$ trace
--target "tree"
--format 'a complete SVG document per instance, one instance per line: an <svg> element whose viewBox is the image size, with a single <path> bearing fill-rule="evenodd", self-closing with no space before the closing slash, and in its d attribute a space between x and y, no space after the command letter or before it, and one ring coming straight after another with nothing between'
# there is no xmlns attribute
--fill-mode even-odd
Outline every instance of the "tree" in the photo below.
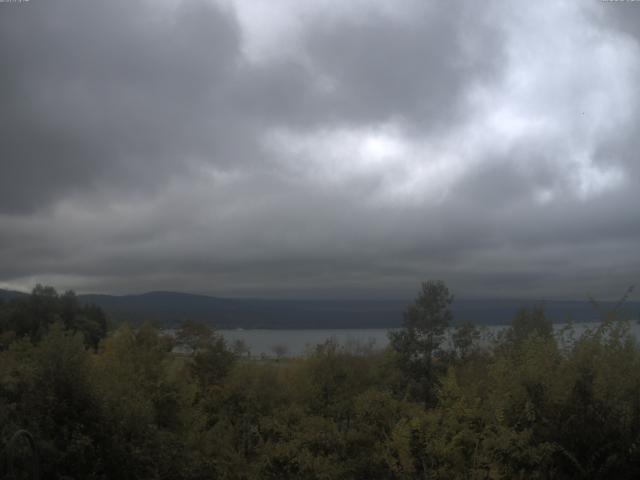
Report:
<svg viewBox="0 0 640 480"><path fill-rule="evenodd" d="M236 360L238 355L234 350L230 349L222 336L206 324L185 319L176 333L176 343L190 356L187 363L188 369L203 389L219 384L229 372Z"/></svg>
<svg viewBox="0 0 640 480"><path fill-rule="evenodd" d="M10 343L16 339L27 337L36 344L43 338L54 323L60 322L64 329L81 333L87 346L96 349L100 341L107 335L107 320L103 311L98 306L82 304L72 290L59 295L54 288L38 284L28 296L14 298L0 305L0 349L7 348Z"/></svg>
<svg viewBox="0 0 640 480"><path fill-rule="evenodd" d="M248 345L244 340L240 339L236 339L232 344L231 349L235 355L239 358L244 357L244 356L249 357L251 353L251 351Z"/></svg>
<svg viewBox="0 0 640 480"><path fill-rule="evenodd" d="M453 346L458 359L463 360L467 359L474 349L474 346L480 338L480 332L474 324L470 322L466 322L456 327L452 335Z"/></svg>
<svg viewBox="0 0 640 480"><path fill-rule="evenodd" d="M438 351L444 337L445 332L453 317L451 310L453 296L444 282L440 281L428 281L422 283L420 292L414 303L408 307L404 315L404 322L402 330L389 333L391 347L395 352L399 367L406 379L410 392L424 401L426 405L430 405L435 399L435 391L436 381L433 362L434 353Z"/></svg>
<svg viewBox="0 0 640 480"><path fill-rule="evenodd" d="M547 319L542 307L539 306L532 309L520 309L516 314L509 328L505 333L505 340L512 346L516 346L520 345L528 338L532 335L536 335L547 339L553 335L553 326L550 320Z"/></svg>
<svg viewBox="0 0 640 480"><path fill-rule="evenodd" d="M277 362L278 361L282 358L287 355L288 351L288 349L286 345L282 344L276 344L271 347L271 351L275 354L276 358Z"/></svg>
<svg viewBox="0 0 640 480"><path fill-rule="evenodd" d="M202 388L206 389L212 386L220 384L230 371L235 363L237 358L235 353L228 348L224 338L220 335L214 334L208 344L199 349L194 353L188 366L192 374Z"/></svg>
<svg viewBox="0 0 640 480"><path fill-rule="evenodd" d="M199 350L206 348L214 339L215 333L210 327L203 323L189 320L186 320L181 323L180 328L176 333L176 343L182 348L188 351L188 353L193 355Z"/></svg>

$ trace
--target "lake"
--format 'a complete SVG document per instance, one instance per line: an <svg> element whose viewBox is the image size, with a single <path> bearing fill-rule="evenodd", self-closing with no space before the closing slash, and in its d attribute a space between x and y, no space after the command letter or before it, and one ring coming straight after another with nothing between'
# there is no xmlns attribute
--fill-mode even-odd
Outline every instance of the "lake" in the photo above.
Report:
<svg viewBox="0 0 640 480"><path fill-rule="evenodd" d="M231 346L237 340L243 341L249 349L252 356L261 356L272 357L276 356L274 350L280 346L284 351L284 356L300 356L316 345L331 339L344 346L370 345L375 349L382 349L387 346L389 329L284 329L280 330L270 329L231 329L227 330L218 330ZM481 343L487 344L493 337L507 326L481 326ZM573 325L576 337L580 335L587 329L597 327L597 322L589 323L577 323ZM636 338L640 340L640 326L636 321L630 323L632 332ZM560 332L568 324L554 324L555 332ZM445 346L450 343L450 339L445 339Z"/></svg>

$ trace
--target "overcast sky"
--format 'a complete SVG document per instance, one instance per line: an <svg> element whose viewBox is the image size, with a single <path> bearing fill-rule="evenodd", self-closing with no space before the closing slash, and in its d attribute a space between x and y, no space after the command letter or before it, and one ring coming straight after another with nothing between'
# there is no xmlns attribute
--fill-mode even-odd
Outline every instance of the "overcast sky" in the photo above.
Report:
<svg viewBox="0 0 640 480"><path fill-rule="evenodd" d="M0 5L0 288L29 289L37 282L82 292L131 293L162 289L231 296L342 298L411 298L423 279L444 279L460 297L584 298L588 292L600 298L617 297L640 278L640 2L542 1L184 0L33 0Z"/></svg>

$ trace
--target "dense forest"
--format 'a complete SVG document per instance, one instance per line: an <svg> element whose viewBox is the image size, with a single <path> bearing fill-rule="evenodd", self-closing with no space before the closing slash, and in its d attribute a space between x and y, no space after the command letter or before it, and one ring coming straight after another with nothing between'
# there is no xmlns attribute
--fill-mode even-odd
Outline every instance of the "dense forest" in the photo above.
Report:
<svg viewBox="0 0 640 480"><path fill-rule="evenodd" d="M27 430L36 442L39 459L10 458L5 447L2 460L5 472L12 461L26 469L39 465L44 479L368 479L637 478L640 474L640 349L627 321L613 311L602 314L601 324L577 337L570 324L557 334L542 309L522 310L515 315L510 327L487 343L480 343L477 328L470 324L459 325L452 333L453 349L441 349L445 333L452 321L452 295L442 282L425 282L416 299L405 311L403 328L391 335L389 348L381 351L364 346L341 346L329 340L301 358L259 360L248 358L241 345L227 345L222 337L205 325L186 321L173 339L150 325L109 327L101 309L81 304L72 292L60 294L50 287L38 287L28 296L0 301L0 450L9 444L16 431Z"/></svg>

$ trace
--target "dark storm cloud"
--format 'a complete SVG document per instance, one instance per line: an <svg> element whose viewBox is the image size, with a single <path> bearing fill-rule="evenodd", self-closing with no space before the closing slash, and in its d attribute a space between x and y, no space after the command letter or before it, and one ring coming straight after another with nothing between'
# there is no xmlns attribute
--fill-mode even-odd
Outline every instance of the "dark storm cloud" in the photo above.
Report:
<svg viewBox="0 0 640 480"><path fill-rule="evenodd" d="M604 2L603 6L595 12L596 18L606 26L612 27L640 39L640 11L636 2Z"/></svg>
<svg viewBox="0 0 640 480"><path fill-rule="evenodd" d="M181 4L170 18L164 18L140 2L81 2L65 0L58 2L36 2L19 6L5 5L0 20L0 55L3 73L0 103L4 106L1 119L3 138L0 148L5 173L0 181L0 209L5 212L28 211L49 205L72 191L106 187L151 188L170 174L182 171L192 158L214 153L221 138L232 144L234 135L226 136L224 118L208 117L229 82L228 77L236 59L239 41L237 27L232 17L203 2Z"/></svg>
<svg viewBox="0 0 640 480"><path fill-rule="evenodd" d="M266 6L251 1L99 2L32 2L0 5L0 106L0 285L25 288L38 281L81 290L126 292L154 289L176 289L227 295L410 297L422 278L445 278L460 295L581 297L587 292L613 296L638 279L640 228L634 208L640 200L637 142L639 55L638 35L630 16L603 1L578 5L550 2L514 6L505 2L433 2L355 3L275 1Z"/></svg>
<svg viewBox="0 0 640 480"><path fill-rule="evenodd" d="M444 3L426 2L418 7L414 7L411 17L394 20L375 15L320 22L312 25L302 39L314 65L325 75L334 89L329 101L335 117L343 121L352 121L356 124L394 119L402 119L407 127L422 130L437 127L446 128L459 111L460 94L470 80L495 72L502 59L499 30L488 26L482 8L467 2L453 7Z"/></svg>

